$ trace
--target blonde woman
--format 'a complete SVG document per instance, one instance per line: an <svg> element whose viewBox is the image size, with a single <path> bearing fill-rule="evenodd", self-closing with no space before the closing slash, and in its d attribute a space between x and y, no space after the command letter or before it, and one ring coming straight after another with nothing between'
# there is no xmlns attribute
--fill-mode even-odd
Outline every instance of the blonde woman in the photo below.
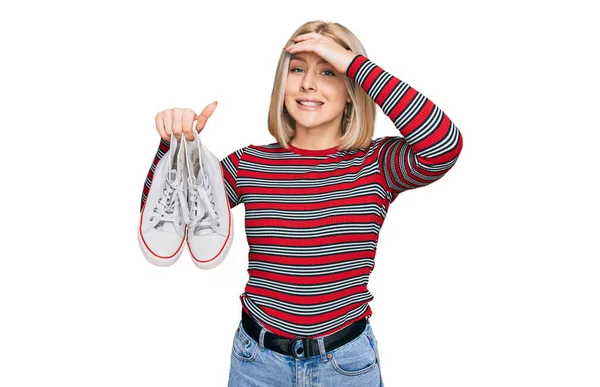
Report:
<svg viewBox="0 0 600 387"><path fill-rule="evenodd" d="M439 107L406 83L368 59L365 49L355 35L341 24L312 20L296 30L282 51L275 76L268 119L269 131L277 141L263 145L248 145L229 154L221 162L230 208L242 203L245 207L245 227L249 246L248 281L241 296L242 316L232 342L229 386L383 386L378 344L369 318L372 314L369 303L373 298L367 287L370 274L374 268L378 235L390 205L402 192L424 186L441 178L456 162L462 148L462 138L458 129ZM167 147L171 136L193 140L193 120L197 121L196 130L200 132L217 105L212 103L199 116L189 109L169 109L157 114L157 129L161 137L161 147ZM372 139L377 106L391 119L400 134Z"/></svg>

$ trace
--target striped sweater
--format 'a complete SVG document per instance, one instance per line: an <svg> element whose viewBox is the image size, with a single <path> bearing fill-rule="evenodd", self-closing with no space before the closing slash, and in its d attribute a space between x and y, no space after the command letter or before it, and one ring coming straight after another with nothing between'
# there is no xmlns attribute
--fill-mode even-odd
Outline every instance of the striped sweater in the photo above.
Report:
<svg viewBox="0 0 600 387"><path fill-rule="evenodd" d="M245 227L249 248L248 281L240 298L242 308L272 332L290 338L297 336L317 337L331 334L372 313L368 303L374 298L367 288L370 274L373 270L379 233L390 205L401 192L427 185L441 178L455 163L462 148L462 137L457 127L436 105L409 85L390 74L364 56L357 54L346 70L346 75L362 87L392 121L402 136L387 136L374 139L368 147L339 152L336 147L319 150L300 149L291 145L289 150L277 143L246 146L235 151L220 161L230 207L243 203L245 207ZM152 176L153 168L169 144L162 140L147 179L142 198L142 207Z"/></svg>

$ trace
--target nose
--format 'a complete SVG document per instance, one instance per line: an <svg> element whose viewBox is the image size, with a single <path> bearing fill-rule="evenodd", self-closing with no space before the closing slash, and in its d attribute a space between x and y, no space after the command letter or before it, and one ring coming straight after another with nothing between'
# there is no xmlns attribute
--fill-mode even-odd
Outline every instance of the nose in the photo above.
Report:
<svg viewBox="0 0 600 387"><path fill-rule="evenodd" d="M315 89L316 91L316 84L312 74L310 72L306 72L304 77L302 81L301 87L303 91L310 90L314 91Z"/></svg>

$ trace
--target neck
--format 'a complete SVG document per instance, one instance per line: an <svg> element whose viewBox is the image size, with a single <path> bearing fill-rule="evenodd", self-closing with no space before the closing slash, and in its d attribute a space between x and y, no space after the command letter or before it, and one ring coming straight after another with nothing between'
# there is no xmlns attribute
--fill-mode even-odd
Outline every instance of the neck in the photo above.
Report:
<svg viewBox="0 0 600 387"><path fill-rule="evenodd" d="M292 145L298 148L310 150L319 150L332 148L338 146L341 138L341 130L336 130L335 132L303 128L297 129L294 137L289 141Z"/></svg>
<svg viewBox="0 0 600 387"><path fill-rule="evenodd" d="M307 140L302 140L295 137L289 142L294 146L301 149L314 150L328 149L335 147L339 144L339 141L336 141L316 138Z"/></svg>

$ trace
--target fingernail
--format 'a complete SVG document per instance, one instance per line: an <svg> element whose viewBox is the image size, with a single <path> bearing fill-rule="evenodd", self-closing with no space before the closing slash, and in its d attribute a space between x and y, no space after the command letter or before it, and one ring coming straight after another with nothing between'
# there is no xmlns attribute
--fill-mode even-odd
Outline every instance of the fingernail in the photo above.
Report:
<svg viewBox="0 0 600 387"><path fill-rule="evenodd" d="M216 101L215 100L212 104L216 105L218 102Z"/></svg>

